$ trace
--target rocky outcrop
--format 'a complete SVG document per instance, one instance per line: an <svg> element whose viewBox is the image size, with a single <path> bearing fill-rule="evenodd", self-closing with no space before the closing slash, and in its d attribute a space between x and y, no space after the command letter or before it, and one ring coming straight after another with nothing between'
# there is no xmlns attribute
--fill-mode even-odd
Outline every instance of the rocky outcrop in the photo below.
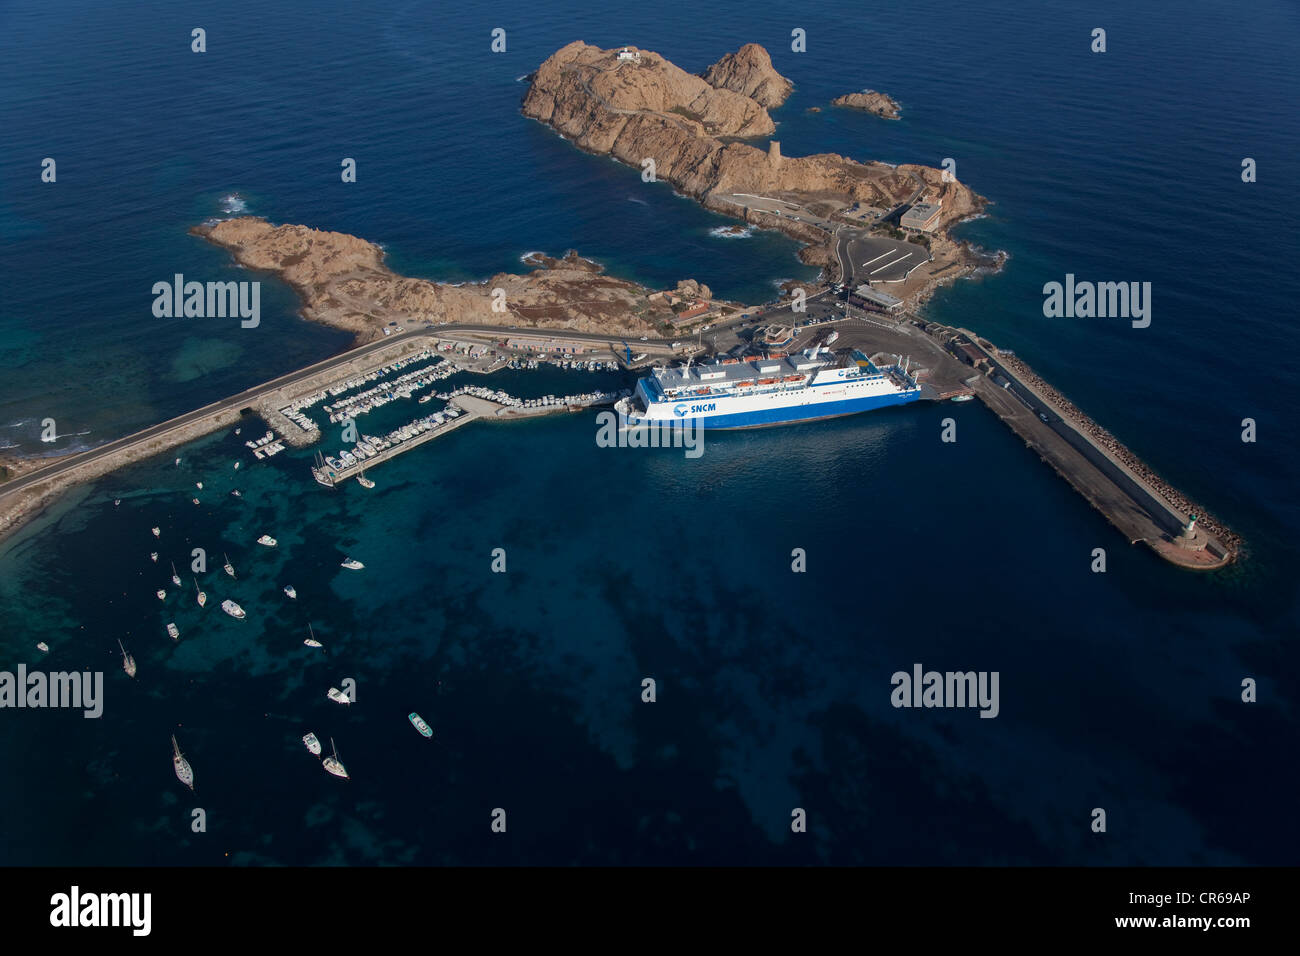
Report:
<svg viewBox="0 0 1300 956"><path fill-rule="evenodd" d="M866 111L887 119L899 119L901 114L901 109L898 103L891 97L886 94L871 90L865 90L861 92L844 95L836 98L832 101L832 105Z"/></svg>
<svg viewBox="0 0 1300 956"><path fill-rule="evenodd" d="M692 279L683 279L678 282L675 291L678 296L689 299L696 299L711 300L713 296L710 287Z"/></svg>
<svg viewBox="0 0 1300 956"><path fill-rule="evenodd" d="M620 60L616 50L605 50L577 41L562 48L545 61L534 75L524 103L524 114L550 124L570 139L581 136L592 152L610 152L614 141L637 133L652 116L656 125L666 124L690 136L752 137L769 135L776 129L765 108L744 94L714 87L650 51L641 51L638 61Z"/></svg>
<svg viewBox="0 0 1300 956"><path fill-rule="evenodd" d="M303 317L352 331L362 343L382 336L385 327L449 323L566 328L578 331L641 335L672 316L671 311L651 304L643 287L599 274L600 267L571 251L559 260L542 254L534 264L540 266L528 275L500 273L479 284L452 285L397 275L386 267L380 247L354 236L296 225L275 226L257 217L243 217L194 228L193 232L231 251L237 261L248 268L274 273L295 289L303 301ZM505 312L492 308L498 288L504 292Z"/></svg>
<svg viewBox="0 0 1300 956"><path fill-rule="evenodd" d="M758 44L748 42L735 53L727 54L702 74L705 81L711 86L740 93L754 100L768 110L782 105L793 90L793 83L776 71L766 50Z"/></svg>
<svg viewBox="0 0 1300 956"><path fill-rule="evenodd" d="M653 159L656 177L714 208L736 214L736 206L710 205L708 196L730 193L769 195L781 193L833 198L889 208L911 197L920 183L914 172L926 167L893 168L881 163L860 163L834 153L795 157L761 149L735 140L773 128L766 110L748 96L725 89L715 89L697 77L691 77L656 54L641 50L639 63L618 60L617 52L575 42L554 53L537 71L522 106L523 114L548 124L585 151L610 155L636 168L646 169L645 160ZM960 183L951 183L952 204L945 202L944 221L952 221L948 209L976 209L983 201ZM805 224L746 216L748 220L806 236ZM804 241L824 242L824 234ZM723 99L711 99L700 87Z"/></svg>

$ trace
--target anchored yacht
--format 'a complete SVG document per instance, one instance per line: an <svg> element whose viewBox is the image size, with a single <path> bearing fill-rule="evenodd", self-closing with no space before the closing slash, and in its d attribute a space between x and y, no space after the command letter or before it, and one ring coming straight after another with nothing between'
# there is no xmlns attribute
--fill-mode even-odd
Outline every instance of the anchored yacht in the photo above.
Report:
<svg viewBox="0 0 1300 956"><path fill-rule="evenodd" d="M364 569L364 564L358 560L348 557L340 566L347 569L355 570Z"/></svg>
<svg viewBox="0 0 1300 956"><path fill-rule="evenodd" d="M319 741L315 734L308 732L302 739L308 750L313 754L319 756L322 749Z"/></svg>
<svg viewBox="0 0 1300 956"><path fill-rule="evenodd" d="M137 666L133 657L126 652L119 638L119 648L121 649L123 657L123 668L127 675L133 678L136 676Z"/></svg>
<svg viewBox="0 0 1300 956"><path fill-rule="evenodd" d="M173 763L175 772L178 779L190 789L194 791L194 774L192 768L179 749L176 739L173 734L172 738L173 748Z"/></svg>
<svg viewBox="0 0 1300 956"><path fill-rule="evenodd" d="M324 769L331 774L343 778L349 778L344 766L338 757L337 749L332 738L331 739L332 755L323 760Z"/></svg>
<svg viewBox="0 0 1300 956"><path fill-rule="evenodd" d="M237 619L244 619L246 615L245 611L236 603L228 598L222 602L221 609L231 616Z"/></svg>

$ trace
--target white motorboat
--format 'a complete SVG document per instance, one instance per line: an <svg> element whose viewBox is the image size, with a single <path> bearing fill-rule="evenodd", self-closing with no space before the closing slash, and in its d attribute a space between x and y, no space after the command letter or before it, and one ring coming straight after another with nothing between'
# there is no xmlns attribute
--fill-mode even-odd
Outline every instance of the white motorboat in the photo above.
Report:
<svg viewBox="0 0 1300 956"><path fill-rule="evenodd" d="M309 732L302 739L308 750L315 755L320 755L322 749L319 740L314 734Z"/></svg>
<svg viewBox="0 0 1300 956"><path fill-rule="evenodd" d="M266 534L264 534L257 539L257 543L269 547L276 547L278 543L276 539Z"/></svg>
<svg viewBox="0 0 1300 956"><path fill-rule="evenodd" d="M354 570L359 570L364 568L364 564L358 560L349 557L340 566L344 568Z"/></svg>
<svg viewBox="0 0 1300 956"><path fill-rule="evenodd" d="M327 692L327 697L337 703L350 705L351 701L347 694L335 687L331 687Z"/></svg>
<svg viewBox="0 0 1300 956"><path fill-rule="evenodd" d="M241 606L229 599L222 601L221 607L224 612L237 619L243 619L247 616Z"/></svg>
<svg viewBox="0 0 1300 956"><path fill-rule="evenodd" d="M296 589L291 585L287 585L283 588L285 595L291 599L297 599L297 594Z"/></svg>
<svg viewBox="0 0 1300 956"><path fill-rule="evenodd" d="M173 622L166 625L166 629L169 636L175 641L179 639L179 631L175 623Z"/></svg>

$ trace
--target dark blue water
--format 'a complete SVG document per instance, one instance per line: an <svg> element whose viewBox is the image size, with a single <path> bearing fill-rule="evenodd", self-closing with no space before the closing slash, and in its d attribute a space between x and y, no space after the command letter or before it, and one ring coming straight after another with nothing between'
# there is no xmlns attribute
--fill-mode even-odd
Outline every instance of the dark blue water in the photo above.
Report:
<svg viewBox="0 0 1300 956"><path fill-rule="evenodd" d="M201 280L243 277L225 254L186 234L237 192L252 213L383 242L397 271L456 282L515 268L524 252L579 250L617 275L658 286L693 276L725 296L759 301L783 278L810 274L783 236L718 239L709 230L727 222L610 160L585 155L517 112L526 74L566 41L641 45L696 71L750 39L764 44L798 89L775 117L787 156L819 151L933 165L954 157L959 177L995 203L961 234L1011 256L1005 271L941 291L928 313L1009 346L1169 478L1246 536L1248 559L1222 574L1189 575L1134 549L980 406L914 407L795 428L710 436L705 453L597 448L593 414L467 427L374 470L378 488L322 490L307 478L308 451L253 464L237 436L220 434L72 493L0 553L1 656L10 670L48 641L47 669L103 669L108 687L103 719L56 711L0 711L1 813L27 823L4 843L3 863L515 863L520 862L1295 863L1297 558L1294 313L1296 229L1284 218L1296 172L1296 8L1271 2L1227 15L1216 5L914 4L895 33L847 2L795 14L784 4L506 5L484 13L410 4L231 4L8 4L0 13L0 445L30 456L104 441L342 349L347 337L300 320L291 291L264 281L262 326L154 319L150 286L179 272ZM1000 715L890 707L891 673L924 667L1000 671ZM1065 277L1152 282L1152 325L1043 317L1041 286ZM869 85L904 104L900 123L814 106ZM152 592L204 548L209 606ZM327 777L298 740L308 729L336 740L352 780ZM167 759L173 731L195 765L198 797L179 788ZM358 701L345 711L324 695L350 676ZM135 683L119 670L118 637L140 662ZM426 742L405 721L415 709L436 729ZM227 596L250 611L240 623L215 608ZM958 418L959 442L940 443L940 419ZM1094 26L1107 28L1109 53L1088 52ZM1108 573L1089 573L1092 548L1107 548ZM65 437L50 446L37 439L46 416ZM790 833L792 808L808 810L809 833ZM207 29L208 53L189 52L192 27ZM339 182L341 158L358 160L358 182ZM44 156L58 160L58 183L39 182ZM1244 677L1259 681L1259 703L1239 701ZM1241 183L1242 157L1258 160L1259 182ZM808 30L808 53L789 51L792 28ZM494 26L507 29L507 53L489 53ZM1108 811L1106 834L1089 831L1094 806ZM208 832L190 832L192 808L207 810ZM791 549L807 550L808 572L791 573ZM488 829L496 807L507 810L507 835ZM644 678L658 681L657 703L640 702ZM506 549L507 573L490 572L493 548ZM1259 441L1239 440L1245 417L1257 420ZM302 647L309 621L326 649Z"/></svg>

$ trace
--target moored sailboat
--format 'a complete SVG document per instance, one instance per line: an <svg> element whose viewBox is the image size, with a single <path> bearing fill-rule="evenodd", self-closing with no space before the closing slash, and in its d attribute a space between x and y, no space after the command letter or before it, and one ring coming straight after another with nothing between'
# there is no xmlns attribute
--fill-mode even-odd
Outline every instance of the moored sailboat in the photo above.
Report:
<svg viewBox="0 0 1300 956"><path fill-rule="evenodd" d="M223 553L224 564L223 569L230 577L235 578L235 571L227 556Z"/></svg>
<svg viewBox="0 0 1300 956"><path fill-rule="evenodd" d="M206 593L198 586L196 578L194 579L197 595L197 602L200 607L205 606L207 598Z"/></svg>
<svg viewBox="0 0 1300 956"><path fill-rule="evenodd" d="M174 771L178 779L190 789L194 791L194 774L192 768L180 750L174 734L172 740L174 753L173 758Z"/></svg>
<svg viewBox="0 0 1300 956"><path fill-rule="evenodd" d="M333 775L343 778L348 778L348 774L337 753L337 749L332 738L331 739L332 756L323 759L323 765L325 770Z"/></svg>
<svg viewBox="0 0 1300 956"><path fill-rule="evenodd" d="M127 675L133 678L136 676L137 668L134 658L126 652L119 638L118 644L123 656L123 668Z"/></svg>

